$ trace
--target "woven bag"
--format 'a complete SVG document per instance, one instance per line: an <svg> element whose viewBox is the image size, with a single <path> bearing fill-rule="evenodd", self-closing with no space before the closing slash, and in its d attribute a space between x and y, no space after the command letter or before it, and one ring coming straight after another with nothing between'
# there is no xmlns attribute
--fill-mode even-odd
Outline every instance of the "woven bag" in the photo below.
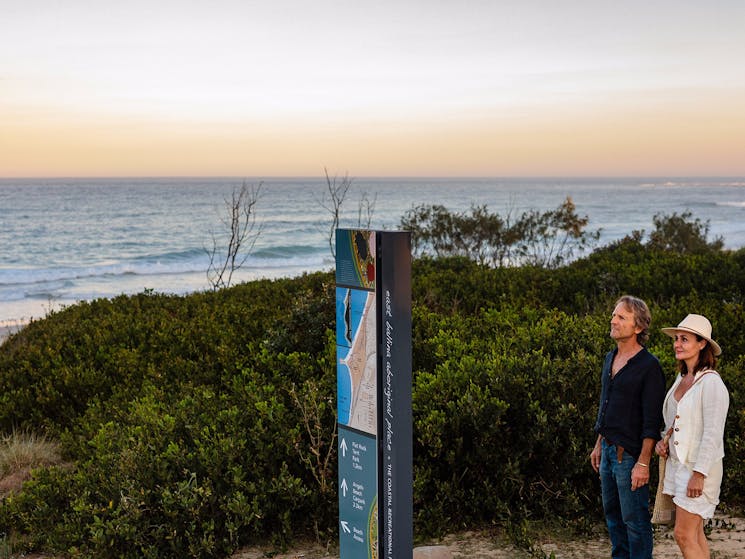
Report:
<svg viewBox="0 0 745 559"><path fill-rule="evenodd" d="M670 525L675 523L675 506L671 495L663 494L666 464L666 457L659 456L659 477L657 489L651 521L653 524ZM672 429L664 437L665 443L669 440Z"/></svg>

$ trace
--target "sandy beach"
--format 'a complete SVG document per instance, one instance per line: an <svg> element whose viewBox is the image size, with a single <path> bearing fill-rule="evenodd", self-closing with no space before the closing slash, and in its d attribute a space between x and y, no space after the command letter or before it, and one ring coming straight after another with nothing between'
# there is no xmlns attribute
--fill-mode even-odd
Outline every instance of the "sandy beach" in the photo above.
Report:
<svg viewBox="0 0 745 559"><path fill-rule="evenodd" d="M15 332L15 330L13 330L11 326L3 325L5 324L0 324L0 345L2 345L5 341L11 334Z"/></svg>
<svg viewBox="0 0 745 559"><path fill-rule="evenodd" d="M428 542L421 546L444 546L453 558L472 559L525 559L542 556L558 559L586 559L610 556L610 544L602 526L598 526L598 535L575 539L568 539L563 534L547 535L536 542L533 553L517 548L498 535L489 531L471 531L448 535L439 540ZM709 538L710 551L713 559L745 559L745 518L716 514ZM311 543L305 546L297 546L281 552L259 547L246 548L232 555L230 559L260 559L271 556L275 559L339 559L338 549L325 549L320 545ZM671 527L655 527L654 559L677 559L683 557L674 539Z"/></svg>
<svg viewBox="0 0 745 559"><path fill-rule="evenodd" d="M4 343L7 338L21 330L29 321L11 320L7 321L0 321L0 346Z"/></svg>
<svg viewBox="0 0 745 559"><path fill-rule="evenodd" d="M599 525L599 535L580 539L568 540L565 535L557 534L555 538L547 534L540 542L536 542L533 552L517 548L491 531L469 531L448 535L441 539L423 544L420 547L437 546L445 547L444 554L456 559L528 559L541 556L563 559L591 559L610 556L610 543ZM745 518L717 515L709 537L710 550L713 559L745 559ZM338 548L335 541L327 547L312 541L283 550L269 547L247 547L233 554L229 559L262 559L269 557L276 559L339 559ZM682 556L669 527L656 527L654 554L655 559L678 559ZM30 559L58 559L55 555L31 554L24 556Z"/></svg>

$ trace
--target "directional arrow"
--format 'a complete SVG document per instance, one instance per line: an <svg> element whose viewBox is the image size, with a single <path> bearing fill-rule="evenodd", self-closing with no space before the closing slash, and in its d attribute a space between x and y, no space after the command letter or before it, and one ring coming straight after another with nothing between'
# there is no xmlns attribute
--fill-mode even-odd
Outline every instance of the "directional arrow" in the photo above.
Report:
<svg viewBox="0 0 745 559"><path fill-rule="evenodd" d="M346 521L340 521L343 531L347 533L351 533L351 531L349 527L348 526L348 522Z"/></svg>
<svg viewBox="0 0 745 559"><path fill-rule="evenodd" d="M348 486L345 478L344 478L340 486L343 491L343 496L346 497Z"/></svg>
<svg viewBox="0 0 745 559"><path fill-rule="evenodd" d="M347 444L345 438L343 438L341 442L340 446L342 450L342 457L345 457L347 449Z"/></svg>

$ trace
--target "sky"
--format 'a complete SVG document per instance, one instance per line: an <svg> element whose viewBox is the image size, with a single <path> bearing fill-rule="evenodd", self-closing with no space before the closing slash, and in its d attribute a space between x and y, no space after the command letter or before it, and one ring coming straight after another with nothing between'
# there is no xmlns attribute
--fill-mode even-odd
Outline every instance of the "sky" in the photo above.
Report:
<svg viewBox="0 0 745 559"><path fill-rule="evenodd" d="M323 172L369 176L745 176L745 3L741 0L585 0L407 0L367 2L348 0L127 0L0 0L0 177L85 176L322 176Z"/></svg>

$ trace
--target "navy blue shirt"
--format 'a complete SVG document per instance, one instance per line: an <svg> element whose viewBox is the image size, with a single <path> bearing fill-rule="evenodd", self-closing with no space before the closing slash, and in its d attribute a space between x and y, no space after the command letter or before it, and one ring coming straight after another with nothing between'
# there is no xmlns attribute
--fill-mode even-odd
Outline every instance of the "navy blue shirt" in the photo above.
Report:
<svg viewBox="0 0 745 559"><path fill-rule="evenodd" d="M662 406L665 395L665 379L658 359L644 348L635 355L612 378L611 371L613 360L618 350L617 348L607 354L603 365L600 401L597 419L594 430L612 444L619 445L629 452L634 458L638 458L642 448L642 441L646 438L660 440L660 431L663 425Z"/></svg>

